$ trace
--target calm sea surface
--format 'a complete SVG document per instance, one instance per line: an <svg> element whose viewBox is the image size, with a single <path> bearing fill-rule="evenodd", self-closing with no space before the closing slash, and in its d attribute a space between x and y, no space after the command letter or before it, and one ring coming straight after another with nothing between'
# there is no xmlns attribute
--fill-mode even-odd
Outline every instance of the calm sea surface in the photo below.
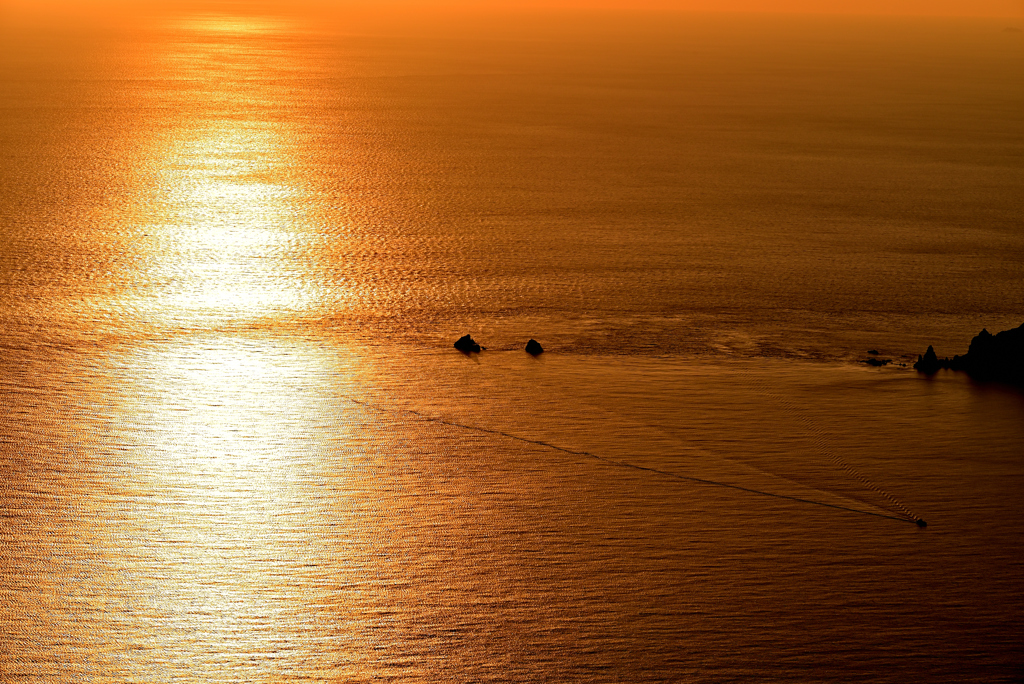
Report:
<svg viewBox="0 0 1024 684"><path fill-rule="evenodd" d="M100 30L3 21L0 70L0 682L694 681L1009 682L1024 678L1024 392L947 373L925 379L908 366L931 343L941 356L964 352L973 334L1024 324L1024 38L1011 21L565 16L413 20L371 27L253 15L195 14ZM464 356L451 343L469 332L487 349ZM532 336L547 350L535 359L521 350ZM871 348L891 365L866 366Z"/></svg>

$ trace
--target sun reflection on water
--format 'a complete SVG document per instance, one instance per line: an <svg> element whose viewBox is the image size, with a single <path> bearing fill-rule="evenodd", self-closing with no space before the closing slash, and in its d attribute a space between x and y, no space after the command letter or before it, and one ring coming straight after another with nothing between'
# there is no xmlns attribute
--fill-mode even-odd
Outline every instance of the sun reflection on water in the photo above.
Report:
<svg viewBox="0 0 1024 684"><path fill-rule="evenodd" d="M180 319L190 316L211 317L238 321L303 310L312 305L317 295L303 274L301 232L295 229L301 196L286 172L284 145L277 131L266 125L225 122L178 141L167 149L159 179L159 214L154 227L148 264L151 277L160 285L150 306L164 315Z"/></svg>
<svg viewBox="0 0 1024 684"><path fill-rule="evenodd" d="M254 16L241 16L226 14L207 13L198 15L190 15L167 22L167 27L177 30L202 33L223 34L227 33L238 34L262 34L282 31L290 28L295 29L286 20L280 17Z"/></svg>
<svg viewBox="0 0 1024 684"><path fill-rule="evenodd" d="M131 467L123 484L130 503L124 521L127 532L117 557L127 575L140 577L135 610L157 652L181 654L181 662L155 664L210 681L265 667L286 652L289 662L300 662L324 635L307 631L311 606L349 601L325 580L360 570L351 557L352 542L359 534L360 492L365 490L359 407L344 398L359 389L359 361L303 341L208 337L142 346L123 357L111 375L126 381L116 403L122 410L108 439L131 452Z"/></svg>
<svg viewBox="0 0 1024 684"><path fill-rule="evenodd" d="M274 27L229 17L204 17L171 29L205 39L169 42L165 65L169 76L189 78L209 100L181 113L176 126L155 134L148 152L148 199L139 203L138 262L129 301L112 303L112 307L141 314L124 318L145 332L135 346L114 354L104 393L115 415L96 443L118 445L110 458L125 465L116 483L121 487L123 534L110 558L123 576L139 578L132 602L143 654L153 655L148 680L164 679L169 671L196 681L236 680L244 671L266 672L266 664L285 657L292 664L312 660L324 635L306 624L328 605L331 613L358 600L358 581L340 585L333 580L362 569L349 550L366 531L359 518L371 505L364 501L366 452L359 407L346 398L359 392L359 363L334 345L256 332L313 309L324 297L308 274L307 256L312 235L304 218L304 191L294 158L295 142L290 124L269 120L248 106L260 96L259 69L266 56L236 48L235 35L271 31ZM337 635L351 642L355 634L335 625Z"/></svg>

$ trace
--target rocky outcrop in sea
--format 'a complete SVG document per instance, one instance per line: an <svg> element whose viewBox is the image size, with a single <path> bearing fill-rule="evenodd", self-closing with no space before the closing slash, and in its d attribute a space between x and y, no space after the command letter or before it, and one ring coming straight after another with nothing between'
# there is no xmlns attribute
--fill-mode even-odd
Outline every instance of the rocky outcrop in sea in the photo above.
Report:
<svg viewBox="0 0 1024 684"><path fill-rule="evenodd" d="M948 369L967 372L971 377L979 380L1003 382L1024 387L1024 323L1021 326L992 335L985 329L972 339L967 354L950 358L938 358L931 345L924 355L920 356L914 366L918 371L930 375L941 369Z"/></svg>
<svg viewBox="0 0 1024 684"><path fill-rule="evenodd" d="M455 348L465 353L480 352L481 348L479 344L468 334L467 334L457 340L454 344Z"/></svg>

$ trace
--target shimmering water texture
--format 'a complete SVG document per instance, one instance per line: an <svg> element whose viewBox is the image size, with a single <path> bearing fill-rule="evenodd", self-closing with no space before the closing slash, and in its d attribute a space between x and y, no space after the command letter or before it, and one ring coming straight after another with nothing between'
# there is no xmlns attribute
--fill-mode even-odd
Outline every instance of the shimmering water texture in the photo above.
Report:
<svg viewBox="0 0 1024 684"><path fill-rule="evenodd" d="M278 17L196 14L105 32L3 25L0 220L0 682L731 681L1012 682L1022 677L1024 393L944 371L929 379L904 366L932 343L941 356L962 353L973 334L1019 326L1024 309L1024 89L1024 40L1001 22L768 18L542 16L331 28ZM464 355L451 344L469 331L486 349ZM871 348L893 363L876 369L862 363ZM522 350L531 336L546 348L535 358Z"/></svg>

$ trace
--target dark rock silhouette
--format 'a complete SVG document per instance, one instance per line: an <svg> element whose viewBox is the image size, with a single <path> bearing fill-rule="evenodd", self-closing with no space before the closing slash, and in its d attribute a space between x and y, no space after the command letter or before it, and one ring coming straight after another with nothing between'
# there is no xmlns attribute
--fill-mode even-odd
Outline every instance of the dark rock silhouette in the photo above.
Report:
<svg viewBox="0 0 1024 684"><path fill-rule="evenodd" d="M928 374L933 374L943 367L939 362L932 346L930 344L924 356L919 355L918 360L913 367L923 373Z"/></svg>
<svg viewBox="0 0 1024 684"><path fill-rule="evenodd" d="M870 350L869 349L867 353L871 355L877 355L879 354L878 350L874 349Z"/></svg>
<svg viewBox="0 0 1024 684"><path fill-rule="evenodd" d="M467 334L462 337L453 344L455 348L465 353L478 352L481 350L481 346L472 339L471 335Z"/></svg>
<svg viewBox="0 0 1024 684"><path fill-rule="evenodd" d="M1024 323L1019 327L992 335L985 328L971 340L967 355L938 359L931 345L923 356L914 364L914 368L925 374L932 374L943 368L967 372L971 377L979 380L1003 382L1024 387Z"/></svg>
<svg viewBox="0 0 1024 684"><path fill-rule="evenodd" d="M879 367L887 365L891 363L891 359L881 359L872 357L865 360L864 363L872 366Z"/></svg>
<svg viewBox="0 0 1024 684"><path fill-rule="evenodd" d="M526 345L525 350L528 353L535 356L538 355L544 351L541 345L534 339L530 339Z"/></svg>

